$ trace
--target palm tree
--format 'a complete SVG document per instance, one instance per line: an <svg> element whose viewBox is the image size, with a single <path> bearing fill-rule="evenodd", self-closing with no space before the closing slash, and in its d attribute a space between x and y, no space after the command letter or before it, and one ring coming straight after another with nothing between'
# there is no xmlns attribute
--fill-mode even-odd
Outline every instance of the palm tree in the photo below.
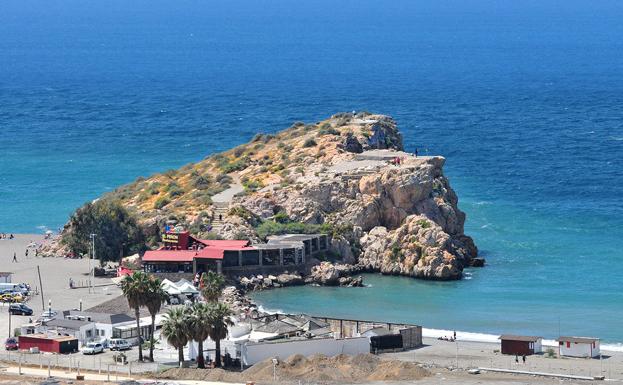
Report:
<svg viewBox="0 0 623 385"><path fill-rule="evenodd" d="M158 277L151 276L148 283L147 292L145 299L145 304L151 316L150 344L149 361L154 362L153 354L154 350L155 317L160 312L162 305L166 300L168 296L162 287L162 282Z"/></svg>
<svg viewBox="0 0 623 385"><path fill-rule="evenodd" d="M205 360L203 352L203 343L209 336L211 325L211 308L208 304L202 303L195 303L192 307L189 316L189 324L190 338L198 342L198 351L197 362L198 368L205 368Z"/></svg>
<svg viewBox="0 0 623 385"><path fill-rule="evenodd" d="M136 271L130 275L127 275L121 282L121 289L128 302L130 308L134 309L135 313L136 323L139 340L138 348L139 350L139 361L143 360L141 335L140 330L140 307L145 307L145 301L149 280L147 274L141 271Z"/></svg>
<svg viewBox="0 0 623 385"><path fill-rule="evenodd" d="M210 303L214 303L217 302L222 293L222 291L225 285L225 279L223 275L212 271L208 271L207 273L202 274L201 279L200 285L202 294L206 301Z"/></svg>
<svg viewBox="0 0 623 385"><path fill-rule="evenodd" d="M215 348L216 352L215 363L217 367L221 366L220 341L228 336L228 326L234 325L231 317L233 314L229 307L226 305L218 302L210 304L210 318L209 322L211 326L208 333L209 337L215 342Z"/></svg>
<svg viewBox="0 0 623 385"><path fill-rule="evenodd" d="M178 307L169 310L164 316L161 333L166 339L169 344L178 350L178 362L180 367L184 360L183 348L188 342L188 315L186 311L183 307Z"/></svg>

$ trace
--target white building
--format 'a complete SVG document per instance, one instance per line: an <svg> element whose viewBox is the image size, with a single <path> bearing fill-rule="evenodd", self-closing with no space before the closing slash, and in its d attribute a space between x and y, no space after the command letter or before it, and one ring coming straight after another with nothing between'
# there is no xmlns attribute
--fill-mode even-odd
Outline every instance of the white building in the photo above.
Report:
<svg viewBox="0 0 623 385"><path fill-rule="evenodd" d="M562 336L557 339L559 346L559 356L580 357L585 357L590 358L600 356L600 341L598 338L584 337L572 337Z"/></svg>
<svg viewBox="0 0 623 385"><path fill-rule="evenodd" d="M14 273L8 272L0 272L0 283L11 283L12 275Z"/></svg>
<svg viewBox="0 0 623 385"><path fill-rule="evenodd" d="M80 320L68 319L57 317L42 324L36 332L49 335L59 335L72 336L78 339L80 345L82 345L96 337L96 332L97 330L94 322Z"/></svg>
<svg viewBox="0 0 623 385"><path fill-rule="evenodd" d="M268 358L276 358L280 360L284 360L295 354L300 354L307 357L318 354L322 354L328 356L334 356L340 354L356 355L370 353L370 343L368 337L354 337L356 338L336 339L332 338L290 339L283 339L272 341L256 342L244 342L239 344L239 349L243 365L248 366L253 365Z"/></svg>
<svg viewBox="0 0 623 385"><path fill-rule="evenodd" d="M94 323L93 331L87 339L102 340L106 340L120 337L115 337L114 329L130 325L131 327L133 324L135 329L136 322L134 318L125 314L114 314L91 312L85 312L73 310L63 311L62 315L64 319L71 320L85 321Z"/></svg>

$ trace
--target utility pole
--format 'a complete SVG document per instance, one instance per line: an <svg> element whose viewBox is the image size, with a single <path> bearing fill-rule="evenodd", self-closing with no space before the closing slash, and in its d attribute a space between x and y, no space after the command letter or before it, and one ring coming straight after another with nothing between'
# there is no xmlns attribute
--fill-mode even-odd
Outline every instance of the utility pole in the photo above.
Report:
<svg viewBox="0 0 623 385"><path fill-rule="evenodd" d="M9 315L8 332L8 337L10 338L12 333L11 332L11 326L12 314L10 310L10 304L8 308Z"/></svg>
<svg viewBox="0 0 623 385"><path fill-rule="evenodd" d="M39 280L39 284L41 293L42 309L44 312L45 308L44 295L43 289L42 282L39 265L37 265L37 271Z"/></svg>
<svg viewBox="0 0 623 385"><path fill-rule="evenodd" d="M90 234L91 244L91 254L89 260L89 293L91 293L93 288L92 281L94 277L94 271L91 260L93 260L93 264L95 261L95 238L96 234L92 233Z"/></svg>

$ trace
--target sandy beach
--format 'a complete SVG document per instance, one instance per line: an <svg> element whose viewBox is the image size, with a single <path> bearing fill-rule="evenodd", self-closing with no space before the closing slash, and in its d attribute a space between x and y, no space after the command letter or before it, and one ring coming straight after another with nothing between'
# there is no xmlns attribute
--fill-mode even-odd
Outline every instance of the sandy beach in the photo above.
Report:
<svg viewBox="0 0 623 385"><path fill-rule="evenodd" d="M51 300L52 310L63 310L75 308L79 308L81 299L84 309L91 307L108 300L120 294L120 289L112 285L109 278L94 278L94 290L91 294L87 287L69 290L69 277L77 284L85 283L88 278L89 264L88 259L68 259L35 257L34 248L28 248L29 244L46 242L43 235L23 234L16 234L14 239L6 239L0 240L0 271L12 272L12 283L28 283L31 287L31 297L26 304L32 308L34 312L33 319L41 313ZM7 304L0 304L0 337L3 341L8 335L8 319ZM12 316L12 328L18 327L22 324L28 322L29 317L23 316ZM43 302L41 287L38 276L38 266L41 273L41 282L43 289ZM15 252L17 262L12 261ZM24 254L29 249L28 256Z"/></svg>
<svg viewBox="0 0 623 385"><path fill-rule="evenodd" d="M441 341L433 338L424 338L424 346L414 350L380 355L384 359L394 359L421 363L431 372L431 376L421 379L416 383L427 384L445 383L450 384L527 384L586 383L580 380L566 380L525 375L485 372L477 375L468 374L467 370L473 368L495 368L585 376L595 376L602 375L616 383L623 383L623 353L604 351L601 359L561 358L549 358L544 355L528 356L525 364L515 362L515 357L499 354L499 344L488 342L476 342L461 340L460 332L458 342ZM26 282L31 285L33 294L27 303L35 312L35 316L39 315L50 299L54 310L62 310L79 307L82 299L83 309L95 306L119 295L121 291L107 278L94 278L94 292L90 293L87 287L69 290L69 277L79 285L88 278L89 262L85 259L67 259L34 257L34 248L30 248L27 257L25 252L29 244L45 242L43 235L17 234L13 240L0 240L0 270L13 273L12 282ZM8 313L4 304L0 310L0 337L4 340L8 334ZM12 316L12 329L27 322L29 317ZM40 269L43 289L43 300L37 272L37 266ZM18 262L12 262L14 252Z"/></svg>

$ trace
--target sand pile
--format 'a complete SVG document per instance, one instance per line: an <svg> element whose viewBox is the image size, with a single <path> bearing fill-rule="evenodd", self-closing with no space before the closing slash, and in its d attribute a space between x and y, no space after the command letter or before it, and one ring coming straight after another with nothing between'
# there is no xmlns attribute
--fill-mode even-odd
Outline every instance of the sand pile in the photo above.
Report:
<svg viewBox="0 0 623 385"><path fill-rule="evenodd" d="M355 356L341 355L330 357L322 355L315 355L308 358L298 354L290 357L284 361L280 361L276 369L277 378L278 382L300 380L304 382L335 383L377 381L386 381L415 380L423 378L429 374L427 370L420 367L415 363L392 360L383 360L376 356L369 354L363 354ZM174 379L220 381L235 382L253 381L257 383L266 383L273 382L273 363L270 358L254 365L241 373L220 370L174 369L169 370L160 375L160 378Z"/></svg>

